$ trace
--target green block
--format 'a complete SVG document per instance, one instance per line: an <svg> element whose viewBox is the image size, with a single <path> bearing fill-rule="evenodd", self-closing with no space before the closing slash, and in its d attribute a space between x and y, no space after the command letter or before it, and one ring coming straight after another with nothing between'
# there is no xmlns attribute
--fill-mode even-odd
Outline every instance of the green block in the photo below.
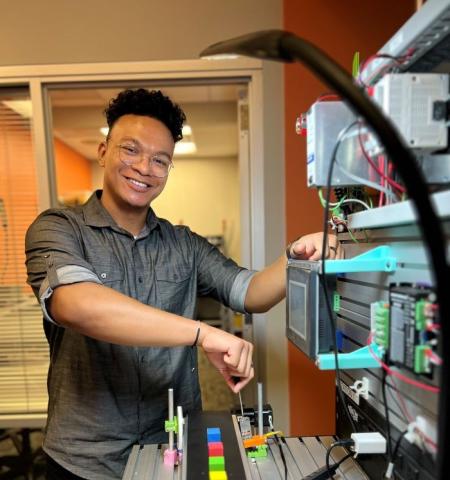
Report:
<svg viewBox="0 0 450 480"><path fill-rule="evenodd" d="M340 295L336 292L335 291L333 298L333 311L337 313L340 311Z"/></svg>
<svg viewBox="0 0 450 480"><path fill-rule="evenodd" d="M247 454L248 458L260 458L267 457L268 454L267 449L267 445L260 445L254 450L248 451Z"/></svg>
<svg viewBox="0 0 450 480"><path fill-rule="evenodd" d="M222 456L215 456L213 457L209 457L209 470L212 471L224 471L225 469L225 464L224 457Z"/></svg>
<svg viewBox="0 0 450 480"><path fill-rule="evenodd" d="M165 423L165 431L168 432L173 432L178 433L178 418L174 416L173 420L166 420Z"/></svg>
<svg viewBox="0 0 450 480"><path fill-rule="evenodd" d="M414 372L419 374L426 373L430 372L429 362L426 353L430 348L429 346L425 345L419 345L415 347L414 360Z"/></svg>
<svg viewBox="0 0 450 480"><path fill-rule="evenodd" d="M416 330L421 331L426 329L426 322L425 309L426 303L427 303L425 299L422 299L417 302L416 301L415 310L415 324Z"/></svg>

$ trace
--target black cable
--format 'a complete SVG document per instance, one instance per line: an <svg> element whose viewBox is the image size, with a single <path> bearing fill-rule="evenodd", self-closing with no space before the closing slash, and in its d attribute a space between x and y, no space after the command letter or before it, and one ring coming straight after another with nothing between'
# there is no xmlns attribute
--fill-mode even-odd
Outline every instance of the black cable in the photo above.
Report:
<svg viewBox="0 0 450 480"><path fill-rule="evenodd" d="M282 443L278 436L279 435L274 435L274 437L279 448L280 454L284 468L284 476L285 480L288 480L288 469L287 464L282 447L281 443Z"/></svg>
<svg viewBox="0 0 450 480"><path fill-rule="evenodd" d="M387 447L388 461L392 463L392 443L391 430L389 414L389 410L387 402L386 388L386 384L387 372L383 368L382 385L382 391L385 413L386 424L387 442Z"/></svg>
<svg viewBox="0 0 450 480"><path fill-rule="evenodd" d="M339 148L347 133L359 121L355 121L350 124L340 132L331 156L327 177L326 193L323 222L323 236L321 260L322 267L319 276L323 288L326 306L332 334L334 355L335 359L335 366L337 382L337 389L340 401L351 426L352 431L356 433L356 426L349 412L346 400L342 391L341 380L338 357L338 351L336 335L336 324L332 310L327 288L325 265L325 253L328 240L328 222L331 187L331 179Z"/></svg>
<svg viewBox="0 0 450 480"><path fill-rule="evenodd" d="M397 440L393 451L392 458L392 463L395 463L401 443L401 442L405 436L408 432L408 430L406 430L402 432Z"/></svg>
<svg viewBox="0 0 450 480"><path fill-rule="evenodd" d="M326 468L329 475L329 478L333 478L333 476L338 467L348 458L354 454L352 453L349 454L340 461L332 466L329 464L331 452L334 448L339 446L343 447L352 445L354 444L353 440L343 440L332 443L328 449L327 448L325 460L326 462Z"/></svg>

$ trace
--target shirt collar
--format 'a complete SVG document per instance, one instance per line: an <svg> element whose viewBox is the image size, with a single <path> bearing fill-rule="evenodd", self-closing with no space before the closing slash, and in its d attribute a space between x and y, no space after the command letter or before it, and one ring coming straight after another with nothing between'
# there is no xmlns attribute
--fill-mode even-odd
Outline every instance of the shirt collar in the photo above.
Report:
<svg viewBox="0 0 450 480"><path fill-rule="evenodd" d="M109 227L115 230L122 231L115 221L102 204L100 200L102 194L102 190L96 190L83 206L83 212L86 225L97 227ZM149 232L159 226L159 220L152 208L149 207L146 222L146 227L143 229Z"/></svg>

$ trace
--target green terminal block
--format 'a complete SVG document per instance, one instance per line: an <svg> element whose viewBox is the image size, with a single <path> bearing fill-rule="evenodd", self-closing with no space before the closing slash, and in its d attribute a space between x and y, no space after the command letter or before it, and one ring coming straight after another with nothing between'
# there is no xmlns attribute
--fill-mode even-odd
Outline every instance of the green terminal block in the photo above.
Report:
<svg viewBox="0 0 450 480"><path fill-rule="evenodd" d="M209 457L209 471L225 471L225 461L223 456L216 456L212 457Z"/></svg>
<svg viewBox="0 0 450 480"><path fill-rule="evenodd" d="M337 313L340 311L340 295L336 292L335 291L333 298L333 311Z"/></svg>
<svg viewBox="0 0 450 480"><path fill-rule="evenodd" d="M262 458L267 457L268 454L267 449L267 445L258 445L255 450L247 451L247 454L248 458Z"/></svg>
<svg viewBox="0 0 450 480"><path fill-rule="evenodd" d="M414 372L418 374L428 373L430 372L429 361L426 354L430 349L430 347L426 345L419 345L415 347L414 354Z"/></svg>
<svg viewBox="0 0 450 480"><path fill-rule="evenodd" d="M375 314L375 336L374 341L379 345L385 348L389 348L389 309L386 302L379 302Z"/></svg>
<svg viewBox="0 0 450 480"><path fill-rule="evenodd" d="M166 420L165 423L165 431L168 432L174 432L178 434L178 421L177 417L174 417L173 420Z"/></svg>
<svg viewBox="0 0 450 480"><path fill-rule="evenodd" d="M425 309L427 302L425 299L420 299L422 300L417 301L415 307L415 326L417 331L422 331L426 329L426 322Z"/></svg>

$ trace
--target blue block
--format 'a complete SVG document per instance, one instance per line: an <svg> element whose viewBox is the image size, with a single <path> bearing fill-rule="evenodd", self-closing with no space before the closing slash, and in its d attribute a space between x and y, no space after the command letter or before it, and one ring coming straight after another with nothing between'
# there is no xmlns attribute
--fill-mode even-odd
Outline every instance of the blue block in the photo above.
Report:
<svg viewBox="0 0 450 480"><path fill-rule="evenodd" d="M221 433L220 428L207 428L207 441L208 443L213 442L220 442L221 440Z"/></svg>

